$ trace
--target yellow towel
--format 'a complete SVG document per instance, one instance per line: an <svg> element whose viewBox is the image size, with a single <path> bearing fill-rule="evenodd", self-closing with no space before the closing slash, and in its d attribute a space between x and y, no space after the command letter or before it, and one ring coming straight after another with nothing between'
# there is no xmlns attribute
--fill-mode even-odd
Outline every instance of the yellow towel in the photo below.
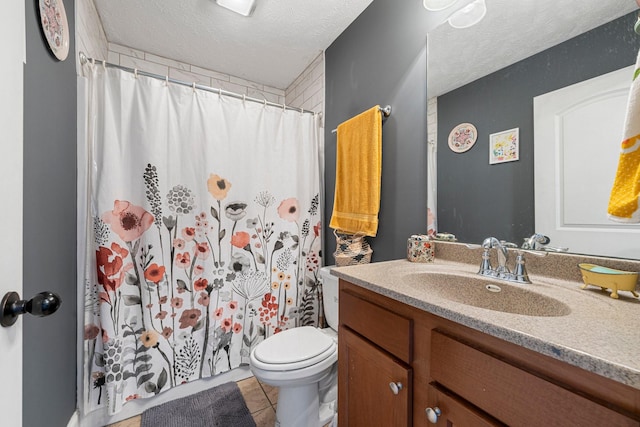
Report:
<svg viewBox="0 0 640 427"><path fill-rule="evenodd" d="M382 124L379 106L376 106L338 125L337 132L336 180L333 211L330 223L330 227L341 232L351 234L362 234L373 237L377 234L380 199L381 166L382 158Z"/></svg>
<svg viewBox="0 0 640 427"><path fill-rule="evenodd" d="M640 52L639 52L628 100L621 151L616 176L610 196L608 211L609 219L619 222L635 223L640 221L640 212L638 208L638 198L640 194L640 79L637 78L640 73Z"/></svg>

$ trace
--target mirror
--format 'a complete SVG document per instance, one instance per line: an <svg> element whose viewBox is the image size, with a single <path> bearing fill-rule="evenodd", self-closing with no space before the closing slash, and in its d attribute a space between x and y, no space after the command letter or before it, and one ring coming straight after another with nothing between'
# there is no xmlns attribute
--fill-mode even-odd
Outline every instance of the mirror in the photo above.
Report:
<svg viewBox="0 0 640 427"><path fill-rule="evenodd" d="M548 230L535 230L535 192L555 191L553 188L535 188L533 98L634 64L640 45L640 37L632 30L637 18L635 0L589 0L518 2L507 0L486 0L487 13L483 21L467 30L453 29L445 22L428 34L427 87L430 106L437 104L437 114L429 111L429 141L437 131L437 211L438 231L456 234L459 241L478 243L490 235L521 245L524 239L538 232L548 234ZM489 164L489 135L518 128L519 138L519 160L506 163ZM448 148L449 132L461 123L472 123L477 129L477 143L466 152L458 153ZM604 256L596 240L576 252ZM616 256L640 259L640 249ZM550 246L562 247L564 242L551 237ZM554 162L554 153L548 153L548 162Z"/></svg>

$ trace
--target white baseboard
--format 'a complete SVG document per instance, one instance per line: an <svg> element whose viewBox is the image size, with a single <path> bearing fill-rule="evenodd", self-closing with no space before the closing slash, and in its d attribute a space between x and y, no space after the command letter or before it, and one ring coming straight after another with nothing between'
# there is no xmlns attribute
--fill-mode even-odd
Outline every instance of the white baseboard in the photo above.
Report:
<svg viewBox="0 0 640 427"><path fill-rule="evenodd" d="M67 427L79 427L79 413L77 409L73 414L69 421L67 425Z"/></svg>

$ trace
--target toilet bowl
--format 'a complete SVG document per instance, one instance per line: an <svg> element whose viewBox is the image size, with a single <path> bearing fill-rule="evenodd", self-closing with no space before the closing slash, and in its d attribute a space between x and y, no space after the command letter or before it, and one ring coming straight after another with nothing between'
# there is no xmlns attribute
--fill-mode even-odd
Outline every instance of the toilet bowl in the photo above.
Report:
<svg viewBox="0 0 640 427"><path fill-rule="evenodd" d="M314 427L323 426L332 421L336 413L337 389L337 356L338 298L338 278L330 275L331 267L323 267L320 271L320 278L323 288L323 300L326 319L329 327L322 329L309 326L294 328L278 333L266 339L253 348L250 355L250 368L256 378L262 382L279 388L276 416L276 426L285 427Z"/></svg>

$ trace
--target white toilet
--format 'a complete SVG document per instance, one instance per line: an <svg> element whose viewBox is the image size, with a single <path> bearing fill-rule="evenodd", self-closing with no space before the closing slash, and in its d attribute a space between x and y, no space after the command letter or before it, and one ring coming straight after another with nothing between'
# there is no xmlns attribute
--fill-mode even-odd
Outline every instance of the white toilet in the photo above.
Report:
<svg viewBox="0 0 640 427"><path fill-rule="evenodd" d="M276 427L316 427L325 425L333 421L337 407L337 371L338 287L338 278L330 274L331 267L323 267L320 271L320 279L323 285L323 300L326 319L329 327L324 329L307 326L289 329L265 339L252 350L250 356L250 368L256 378L262 382L279 388L276 416Z"/></svg>

